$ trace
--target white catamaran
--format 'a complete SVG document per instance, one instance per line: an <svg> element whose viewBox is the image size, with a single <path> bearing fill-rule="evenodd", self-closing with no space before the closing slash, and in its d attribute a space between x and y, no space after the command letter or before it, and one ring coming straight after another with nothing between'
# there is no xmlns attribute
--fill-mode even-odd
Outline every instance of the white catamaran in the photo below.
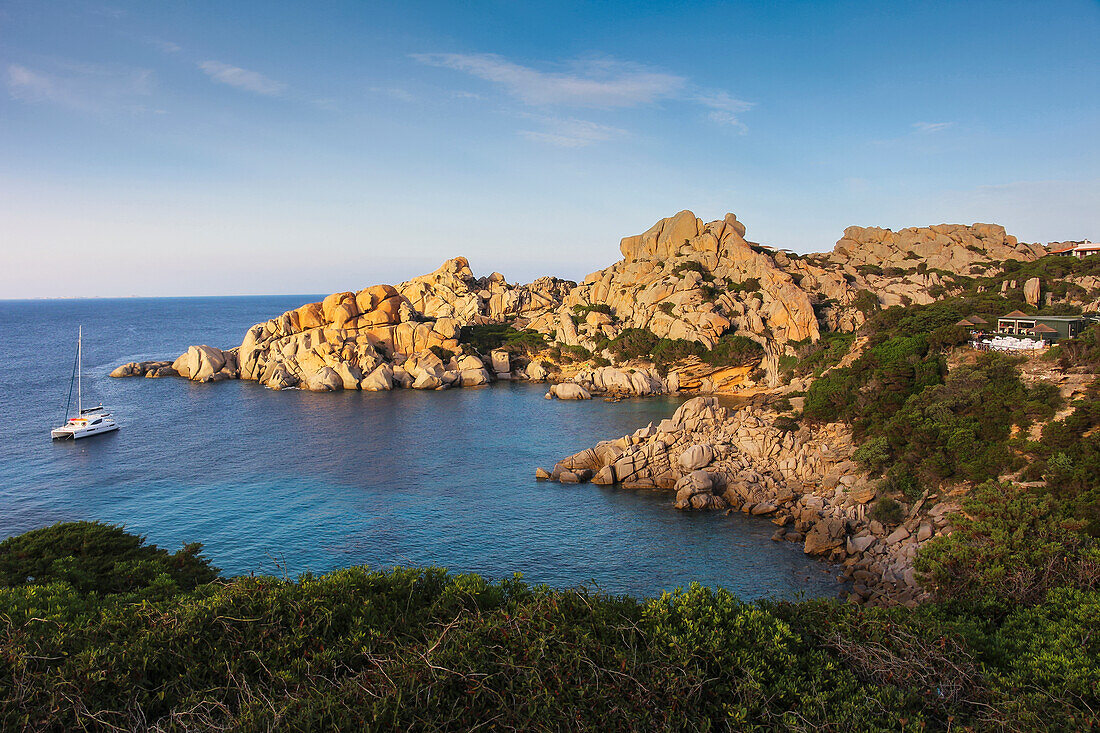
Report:
<svg viewBox="0 0 1100 733"><path fill-rule="evenodd" d="M64 425L51 430L51 439L78 439L116 430L120 427L102 405L89 408L82 408L82 382L81 378L82 364L82 326L78 331L78 346L76 363L74 368L78 402L78 412L76 417L68 418ZM72 381L70 385L69 401L71 402ZM65 407L68 415L69 402Z"/></svg>

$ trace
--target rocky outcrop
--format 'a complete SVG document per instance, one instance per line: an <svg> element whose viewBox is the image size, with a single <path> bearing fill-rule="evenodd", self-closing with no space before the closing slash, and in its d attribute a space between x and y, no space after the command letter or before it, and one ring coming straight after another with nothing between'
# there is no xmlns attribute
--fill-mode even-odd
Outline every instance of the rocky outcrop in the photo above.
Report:
<svg viewBox="0 0 1100 733"><path fill-rule="evenodd" d="M401 283L331 294L321 302L306 304L250 328L238 348L225 350L195 345L172 363L132 363L115 370L115 376L166 376L174 373L197 382L239 378L259 381L272 388L385 389L385 385L431 389L484 384L495 378L549 379L550 371L540 364L510 363L507 354L496 353L478 367L445 364L440 375L402 367L433 348L458 360L470 355L458 340L462 326L504 323L541 332L550 342L598 351L603 340L616 338L627 328L646 329L660 338L692 340L712 349L724 334L739 334L764 346L761 363L714 368L684 380L619 364L613 370L585 369L571 380L589 394L665 394L684 388L702 391L778 385L779 360L796 354L794 343L817 340L823 330L855 331L874 307L929 302L952 288L952 273L983 273L1008 258L1033 259L1046 253L1042 247L1020 243L997 225L944 225L900 230L849 227L830 254L802 256L748 242L745 227L733 213L707 223L686 210L658 222L645 232L620 240L621 261L587 276L582 284L545 276L525 285L511 284L499 273L476 279L465 257L449 259L433 272ZM1038 302L1042 285L1034 278L1024 285L1029 302ZM1100 289L1074 284L1075 292L1100 296ZM387 376L375 372L385 363L392 370Z"/></svg>
<svg viewBox="0 0 1100 733"><path fill-rule="evenodd" d="M203 345L191 347L173 362L172 367L179 375L185 378L201 382L218 381L237 378L239 371L236 350L223 351L214 347Z"/></svg>
<svg viewBox="0 0 1100 733"><path fill-rule="evenodd" d="M927 227L901 229L897 232L876 227L849 226L833 249L833 261L852 266L870 265L882 268L914 269L920 266L934 270L944 270L965 275L975 275L983 273L990 263L997 263L1010 259L1029 261L1045 255L1047 250L1040 245L1020 243L1000 225L975 223L971 225L944 224Z"/></svg>
<svg viewBox="0 0 1100 733"><path fill-rule="evenodd" d="M574 282L551 277L542 277L527 285L510 285L501 273L494 273L484 278L475 278L465 257L458 257L449 260L432 273L402 283L396 288L415 311L428 319L450 318L464 325L472 324L501 323L519 318L530 319L560 306L566 294L575 286Z"/></svg>
<svg viewBox="0 0 1100 733"><path fill-rule="evenodd" d="M558 384L552 385L546 396L548 398L555 397L562 400L587 400L592 398L592 395L582 387L573 383L566 382Z"/></svg>
<svg viewBox="0 0 1100 733"><path fill-rule="evenodd" d="M920 503L911 508L903 524L888 528L873 519L870 505L877 495L877 485L852 459L854 445L848 427L838 423L786 431L774 425L775 414L752 408L730 411L713 397L697 397L684 403L670 418L613 441L607 441L561 460L548 475L555 481L568 471L571 481L616 484L628 489L668 490L676 508L687 511L710 510L739 511L768 518L780 527L776 538L802 542L804 552L840 563L853 583L853 600L881 603L894 602L913 603L922 596L911 566L920 544L950 530L948 515L954 504L937 504L922 514Z"/></svg>
<svg viewBox="0 0 1100 733"><path fill-rule="evenodd" d="M248 329L240 346L225 350L205 345L193 346L172 362L131 362L112 371L114 377L177 375L194 381L209 382L238 378L258 381L273 389L300 388L318 392L351 389L378 391L401 387L431 389L488 384L494 377L481 359L458 342L460 326L490 318L504 317L492 303L528 305L537 289L509 287L495 292L520 292L528 294L518 299L494 299L468 288L483 284L472 279L464 259L456 257L431 275L402 285L405 291L417 298L418 306L435 314L428 318L397 287L378 285L355 292L335 292L319 302L308 303ZM552 294L559 281L545 280L545 289ZM486 286L492 289L504 280L493 275ZM497 358L497 366L509 370L506 356Z"/></svg>
<svg viewBox="0 0 1100 733"><path fill-rule="evenodd" d="M178 372L172 367L172 361L147 361L143 362L130 362L114 369L108 376L115 378L140 377L155 378L169 376L179 376Z"/></svg>
<svg viewBox="0 0 1100 733"><path fill-rule="evenodd" d="M586 394L602 394L623 397L650 396L675 393L678 389L679 381L675 371L664 378L654 368L632 369L624 369L608 366L582 370L573 377L558 387L571 383L582 388ZM554 389L550 394L555 395Z"/></svg>
<svg viewBox="0 0 1100 733"><path fill-rule="evenodd" d="M619 246L623 259L606 269L590 274L582 284L570 291L559 309L531 320L530 326L566 344L595 348L598 338L615 338L624 328L644 328L661 338L696 340L710 349L725 332L741 333L761 343L774 339L782 343L818 338L819 332L811 301L805 292L760 248L749 244L744 238L745 228L732 213L715 222L705 223L688 210L659 221L645 233L623 239ZM572 318L578 311L587 313L578 325Z"/></svg>

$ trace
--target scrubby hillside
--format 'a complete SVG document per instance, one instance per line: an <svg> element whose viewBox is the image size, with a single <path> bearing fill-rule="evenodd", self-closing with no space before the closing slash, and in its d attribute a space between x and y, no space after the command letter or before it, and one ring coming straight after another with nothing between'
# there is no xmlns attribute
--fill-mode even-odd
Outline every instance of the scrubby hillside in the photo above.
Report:
<svg viewBox="0 0 1100 733"><path fill-rule="evenodd" d="M48 731L95 730L472 730L480 727L520 730L995 730L1018 731L1091 730L1097 728L1100 596L1085 572L1097 554L1058 528L1056 511L1021 497L1010 507L995 506L936 554L936 568L955 569L943 601L907 609L871 609L826 602L744 604L726 592L695 587L647 600L529 586L516 579L490 583L475 575L450 576L437 569L378 571L355 568L293 580L249 576L196 584L195 562L212 574L194 548L173 557L113 528L90 524L58 525L0 542L0 724L7 730ZM1018 517L1044 541L1020 553L991 525ZM1053 569L1017 598L1010 580L1035 577L1033 561ZM974 568L974 560L989 560L992 545L1000 565Z"/></svg>

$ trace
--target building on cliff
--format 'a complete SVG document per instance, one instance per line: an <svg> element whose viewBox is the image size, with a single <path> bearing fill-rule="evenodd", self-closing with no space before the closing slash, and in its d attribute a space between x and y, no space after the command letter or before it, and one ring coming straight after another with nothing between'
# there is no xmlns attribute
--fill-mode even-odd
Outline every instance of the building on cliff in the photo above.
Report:
<svg viewBox="0 0 1100 733"><path fill-rule="evenodd" d="M1064 242L1051 245L1050 253L1065 256L1072 256L1081 259L1093 255L1100 254L1100 244L1087 240L1079 242Z"/></svg>
<svg viewBox="0 0 1100 733"><path fill-rule="evenodd" d="M1083 316L1030 316L1017 310L998 318L997 327L998 333L1034 339L1049 344L1067 338L1071 338L1077 335L1090 325L1090 320Z"/></svg>

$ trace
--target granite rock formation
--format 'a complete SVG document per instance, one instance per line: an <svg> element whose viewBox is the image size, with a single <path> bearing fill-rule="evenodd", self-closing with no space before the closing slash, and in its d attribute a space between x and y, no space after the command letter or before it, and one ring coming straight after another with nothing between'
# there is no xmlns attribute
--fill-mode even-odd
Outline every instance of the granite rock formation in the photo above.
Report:
<svg viewBox="0 0 1100 733"><path fill-rule="evenodd" d="M731 412L713 397L696 397L684 403L670 418L615 440L603 442L559 461L551 471L538 470L550 480L667 491L676 508L687 511L724 510L769 517L779 528L775 538L801 542L806 553L841 563L853 583L854 599L874 603L900 602L912 604L922 596L911 565L919 547L933 537L951 531L948 515L959 507L949 502L929 502L926 498L910 506L901 524L887 528L871 517L870 504L877 494L877 483L851 459L855 448L849 428L840 423L786 430L775 425L775 413L750 407Z"/></svg>
<svg viewBox="0 0 1100 733"><path fill-rule="evenodd" d="M499 273L476 279L465 257L449 259L433 272L401 283L335 293L250 327L239 346L228 350L196 345L172 362L132 362L113 371L112 376L181 376L196 381L255 380L275 389L300 387L318 391L404 387L431 389L484 384L498 377L549 381L552 372L538 362L509 364L499 355L476 355L459 341L462 326L506 324L543 333L549 345L582 346L593 352L628 328L644 329L661 338L690 340L712 349L724 334L739 334L762 345L764 356L759 365L737 366L718 376L697 375L685 383L673 373L663 376L641 364L586 368L570 380L588 394L645 395L671 393L683 387L705 391L720 384L751 386L762 378L771 388L778 385L778 361L800 342L816 341L823 331L854 331L873 307L930 302L951 289L951 273L977 274L996 267L1005 259L1031 260L1046 253L1041 246L1020 243L996 224L946 225L901 230L849 227L830 253L804 256L748 242L744 225L732 214L708 223L686 210L620 242L621 260L586 277L581 284L546 276L525 285L511 284ZM1029 303L1042 297L1041 283L1034 278L1023 285ZM1078 289L1088 293L1093 283L1084 283Z"/></svg>

